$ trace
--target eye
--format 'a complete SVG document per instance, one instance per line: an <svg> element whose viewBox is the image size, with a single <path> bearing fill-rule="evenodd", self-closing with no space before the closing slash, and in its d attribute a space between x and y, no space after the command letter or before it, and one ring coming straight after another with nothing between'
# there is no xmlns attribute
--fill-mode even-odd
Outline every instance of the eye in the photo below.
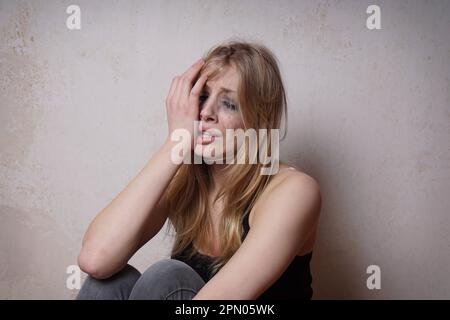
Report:
<svg viewBox="0 0 450 320"><path fill-rule="evenodd" d="M206 100L208 96L203 94L203 96L202 94L199 98L200 104L201 104Z"/></svg>
<svg viewBox="0 0 450 320"><path fill-rule="evenodd" d="M235 111L237 109L236 105L228 101L224 100L223 102L226 107L231 110Z"/></svg>

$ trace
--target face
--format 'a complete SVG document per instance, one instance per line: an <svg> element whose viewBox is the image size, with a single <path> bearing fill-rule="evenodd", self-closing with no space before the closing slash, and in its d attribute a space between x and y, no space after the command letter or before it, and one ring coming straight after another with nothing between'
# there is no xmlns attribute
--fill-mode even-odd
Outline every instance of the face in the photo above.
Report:
<svg viewBox="0 0 450 320"><path fill-rule="evenodd" d="M207 81L200 96L200 130L209 131L203 134L200 131L196 141L196 145L194 151L197 155L202 156L206 159L214 159L223 158L225 161L225 156L228 149L233 149L233 138L227 144L226 137L226 129L244 129L244 124L240 110L237 92L239 80L237 71L234 66L230 66L224 72L213 79ZM209 132L214 136L208 136ZM207 74L210 72L204 70Z"/></svg>

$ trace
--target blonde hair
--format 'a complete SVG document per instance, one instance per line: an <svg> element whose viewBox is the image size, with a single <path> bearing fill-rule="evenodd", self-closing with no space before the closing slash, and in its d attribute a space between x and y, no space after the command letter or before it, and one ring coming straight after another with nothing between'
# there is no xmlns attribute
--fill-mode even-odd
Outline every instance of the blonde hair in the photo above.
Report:
<svg viewBox="0 0 450 320"><path fill-rule="evenodd" d="M199 75L207 68L212 67L213 71L208 79L213 78L232 65L236 67L239 76L238 95L240 109L245 128L262 129L280 129L281 117L285 114L285 130L282 140L286 134L287 104L285 91L275 55L264 45L253 42L231 39L223 42L210 49L204 57L205 63ZM213 233L211 220L207 210L212 207L208 199L208 192L212 184L211 167L204 163L201 164L182 164L164 193L162 200L163 207L167 210L170 222L168 231L172 225L176 233L176 237L170 255L177 255L192 243L196 248L200 248L207 243ZM213 203L223 197L224 207L220 218L219 233L220 251L222 255L214 260L210 272L214 275L233 255L238 249L242 243L243 230L242 225L244 214L249 212L269 182L271 175L261 175L262 161L251 164L248 158L248 145L244 143L246 150L246 158L245 164L234 164L226 166L223 171L223 185ZM268 151L272 142L268 134ZM187 256L191 257L195 252L191 250Z"/></svg>

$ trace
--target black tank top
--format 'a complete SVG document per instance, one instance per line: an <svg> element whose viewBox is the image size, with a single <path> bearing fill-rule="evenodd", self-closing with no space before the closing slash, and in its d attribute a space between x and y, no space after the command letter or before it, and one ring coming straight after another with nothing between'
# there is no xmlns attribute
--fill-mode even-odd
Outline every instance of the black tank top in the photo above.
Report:
<svg viewBox="0 0 450 320"><path fill-rule="evenodd" d="M256 300L265 300L272 299L276 300L293 299L310 300L313 294L312 285L312 276L310 270L310 263L313 251L303 256L296 256L289 266L276 282L260 295ZM201 254L192 247L192 242L183 251L176 255L172 255L171 258L185 262L195 270L202 278L206 283L212 278L210 267L215 258L210 256ZM242 238L243 242L250 228L248 220L250 210L248 210L244 216L243 223L244 232ZM195 252L191 259L188 259L188 253L192 248Z"/></svg>

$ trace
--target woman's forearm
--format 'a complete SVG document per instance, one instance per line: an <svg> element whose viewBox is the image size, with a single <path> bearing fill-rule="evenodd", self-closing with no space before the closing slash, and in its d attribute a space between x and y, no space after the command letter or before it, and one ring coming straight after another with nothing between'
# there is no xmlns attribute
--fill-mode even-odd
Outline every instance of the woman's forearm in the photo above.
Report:
<svg viewBox="0 0 450 320"><path fill-rule="evenodd" d="M82 270L97 278L104 278L108 277L121 269L142 244L141 240L144 232L154 232L150 238L158 232L160 227L156 226L167 219L167 213L156 212L155 207L161 196L176 172L180 165L171 161L171 149L177 143L167 140L163 145L139 173L124 189L96 216L89 226L83 239L82 248L78 260L80 266ZM150 230L142 230L147 225L150 220ZM165 214L165 217L151 215Z"/></svg>

